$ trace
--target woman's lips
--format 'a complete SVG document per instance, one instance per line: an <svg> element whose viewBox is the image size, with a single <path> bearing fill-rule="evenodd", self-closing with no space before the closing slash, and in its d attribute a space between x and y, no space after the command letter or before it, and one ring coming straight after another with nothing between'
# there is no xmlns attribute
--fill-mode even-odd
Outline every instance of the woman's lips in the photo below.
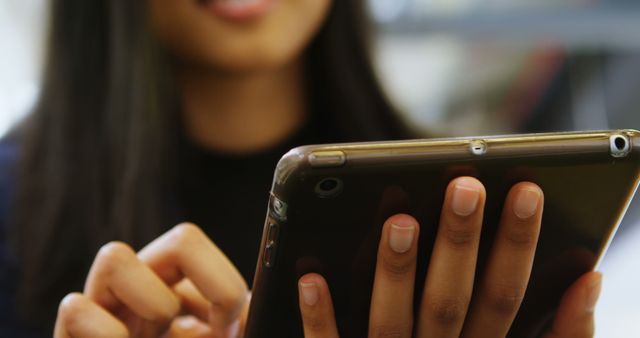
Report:
<svg viewBox="0 0 640 338"><path fill-rule="evenodd" d="M275 0L206 0L200 2L202 5L216 15L227 19L244 20L255 18L265 14L271 7Z"/></svg>

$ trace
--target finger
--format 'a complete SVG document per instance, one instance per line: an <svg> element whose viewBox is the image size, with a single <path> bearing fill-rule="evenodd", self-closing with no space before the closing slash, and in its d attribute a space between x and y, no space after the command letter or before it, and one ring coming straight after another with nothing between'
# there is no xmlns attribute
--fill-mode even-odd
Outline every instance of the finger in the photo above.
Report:
<svg viewBox="0 0 640 338"><path fill-rule="evenodd" d="M82 294L74 293L67 296L63 299L60 305L54 331L54 338L125 338L130 336L126 326L107 311Z"/></svg>
<svg viewBox="0 0 640 338"><path fill-rule="evenodd" d="M179 298L182 305L182 313L189 316L182 316L188 319L184 320L184 325L179 325L179 327L189 326L188 324L193 323L192 319L194 318L201 322L206 323L210 320L212 306L210 302L204 297L190 280L186 278L174 286L174 291ZM250 293L249 293L244 307L241 312L240 318L231 327L229 336L236 338L234 336L242 337L244 334L244 330L248 314L250 298ZM239 330L235 328L239 326Z"/></svg>
<svg viewBox="0 0 640 338"><path fill-rule="evenodd" d="M486 194L484 187L477 179L469 177L461 177L451 182L447 189L439 226L429 267L419 315L418 332L418 337L458 337L461 331L472 293Z"/></svg>
<svg viewBox="0 0 640 338"><path fill-rule="evenodd" d="M187 277L173 287L174 292L179 298L182 305L182 312L185 314L191 315L202 321L207 322L209 319L210 311L212 307L210 302L202 295L191 281Z"/></svg>
<svg viewBox="0 0 640 338"><path fill-rule="evenodd" d="M178 316L172 323L167 333L162 338L210 338L215 337L215 334L207 323L206 321L202 321L193 316Z"/></svg>
<svg viewBox="0 0 640 338"><path fill-rule="evenodd" d="M234 266L222 252L197 226L190 224L180 224L148 245L137 254L141 260L146 263L166 282L171 285L175 284L185 277L192 281L201 294L211 303L209 322L214 332L223 332L227 336L233 336L238 328L237 320L245 304L248 291L246 283Z"/></svg>
<svg viewBox="0 0 640 338"><path fill-rule="evenodd" d="M413 295L415 280L416 261L419 227L417 222L412 216L400 214L393 216L387 220L383 226L381 240L379 245L374 284L372 294L369 327L369 335L375 337L411 337L413 325Z"/></svg>
<svg viewBox="0 0 640 338"><path fill-rule="evenodd" d="M147 266L138 259L134 251L126 243L112 242L102 247L97 255L86 282L84 292L88 298L109 310L117 313L119 308L124 305L136 315L148 321L163 325L167 325L174 316L179 312L180 306L177 298L159 277Z"/></svg>
<svg viewBox="0 0 640 338"><path fill-rule="evenodd" d="M499 337L506 336L524 297L531 271L540 230L544 199L542 191L536 184L524 182L516 185L511 189L506 199L501 221L486 267L477 296L472 305L464 330L464 337Z"/></svg>
<svg viewBox="0 0 640 338"><path fill-rule="evenodd" d="M594 310L600 293L602 282L602 275L597 272L589 272L578 279L565 293L561 301L556 314L552 328L544 337L547 338L590 338L594 336Z"/></svg>
<svg viewBox="0 0 640 338"><path fill-rule="evenodd" d="M241 313L240 318L240 327L238 337L244 337L245 335L245 331L249 313L252 294L250 291L247 297L247 301Z"/></svg>
<svg viewBox="0 0 640 338"><path fill-rule="evenodd" d="M339 336L337 330L332 302L329 290L325 280L320 275L314 274L308 274L300 278L298 285L299 289L299 304L303 323L305 338L336 338Z"/></svg>

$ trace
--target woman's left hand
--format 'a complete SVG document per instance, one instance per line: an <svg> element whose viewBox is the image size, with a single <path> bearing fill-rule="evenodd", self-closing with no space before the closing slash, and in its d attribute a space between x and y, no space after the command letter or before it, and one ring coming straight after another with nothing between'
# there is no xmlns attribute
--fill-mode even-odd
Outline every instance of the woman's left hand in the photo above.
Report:
<svg viewBox="0 0 640 338"><path fill-rule="evenodd" d="M542 338L590 338L594 336L594 314L595 304L599 296L602 276L599 272L589 272L580 277L566 292L562 299L551 329L544 334ZM334 318L329 290L322 276L311 274L301 278L301 282L311 282L319 286L319 298L317 302L317 308L313 310L307 305L301 306L304 319L305 338L335 338L339 337ZM370 337L387 337L400 338L404 335L391 335L387 336L381 335Z"/></svg>
<svg viewBox="0 0 640 338"><path fill-rule="evenodd" d="M417 313L414 313L413 300L415 274L418 251L417 242L420 225L412 216L400 214L390 217L384 224L380 241L369 318L369 337L492 337L505 337L517 313L525 292L532 266L542 217L543 201L542 191L534 184L525 182L514 186L506 199L501 223L482 277L476 281L475 269L486 194L481 182L469 177L463 177L452 181L447 190L441 218L425 283L422 301ZM600 291L601 273L589 272L579 278L564 294L551 329L542 336L546 338L588 338L594 335L594 308ZM329 287L319 274L306 274L299 281L300 308L306 338L338 338L338 334ZM474 201L473 209L465 201Z"/></svg>

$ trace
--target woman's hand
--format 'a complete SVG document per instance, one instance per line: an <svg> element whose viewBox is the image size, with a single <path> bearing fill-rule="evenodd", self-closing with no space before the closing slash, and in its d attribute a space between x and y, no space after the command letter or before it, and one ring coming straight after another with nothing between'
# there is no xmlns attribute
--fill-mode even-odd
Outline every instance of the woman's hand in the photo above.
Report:
<svg viewBox="0 0 640 338"><path fill-rule="evenodd" d="M177 226L151 243L136 254L128 245L116 242L105 245L99 252L91 268L83 293L71 293L61 302L54 334L54 338L147 337L237 337L242 326L241 319L246 314L248 295L246 282L228 259L207 237L198 227L188 224Z"/></svg>
<svg viewBox="0 0 640 338"><path fill-rule="evenodd" d="M428 271L419 312L414 314L413 307L414 284L417 258L417 244L419 225L415 219L407 215L394 215L384 224L378 254L369 318L369 337L505 337L521 304L528 283L540 228L544 200L542 190L533 183L520 183L513 187L506 200L501 222L487 264L480 280L475 280L477 259L486 193L482 184L474 178L463 177L452 181L447 190L441 218ZM575 337L593 337L593 310L598 296L601 278L598 273L588 273L580 278L566 293L560 305L554 325L544 338ZM307 274L299 280L300 306L306 338L332 338L338 336L329 289L325 280L317 274Z"/></svg>

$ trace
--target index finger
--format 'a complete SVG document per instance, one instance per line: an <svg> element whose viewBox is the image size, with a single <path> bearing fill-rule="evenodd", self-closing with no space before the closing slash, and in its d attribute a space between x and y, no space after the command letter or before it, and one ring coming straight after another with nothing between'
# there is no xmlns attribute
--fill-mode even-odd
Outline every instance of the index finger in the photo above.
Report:
<svg viewBox="0 0 640 338"><path fill-rule="evenodd" d="M228 327L237 320L246 301L248 290L246 283L241 275L231 262L213 242L196 225L184 223L177 226L152 242L138 253L139 258L144 262L169 285L174 285L186 277L191 280L204 297L211 302L210 324L216 328L223 329Z"/></svg>
<svg viewBox="0 0 640 338"><path fill-rule="evenodd" d="M332 301L329 289L325 279L321 276L314 273L303 275L299 280L298 285L300 311L303 323L304 338L337 338L339 337L336 325Z"/></svg>
<svg viewBox="0 0 640 338"><path fill-rule="evenodd" d="M418 248L419 227L418 223L413 217L403 214L398 214L389 218L383 226L381 240L379 244L374 283L371 300L369 323L369 335L376 337L411 337L413 326L413 300L417 254Z"/></svg>

